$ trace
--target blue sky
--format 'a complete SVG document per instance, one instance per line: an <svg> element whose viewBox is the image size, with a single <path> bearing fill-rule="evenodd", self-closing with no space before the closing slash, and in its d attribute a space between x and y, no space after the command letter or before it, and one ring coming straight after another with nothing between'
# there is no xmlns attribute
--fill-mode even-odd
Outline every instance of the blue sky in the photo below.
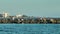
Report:
<svg viewBox="0 0 60 34"><path fill-rule="evenodd" d="M30 16L39 16L44 17L42 16L47 17L60 17L60 0L0 0L0 13L5 12L7 12L11 14L11 15L15 15L21 13L19 14L24 14Z"/></svg>

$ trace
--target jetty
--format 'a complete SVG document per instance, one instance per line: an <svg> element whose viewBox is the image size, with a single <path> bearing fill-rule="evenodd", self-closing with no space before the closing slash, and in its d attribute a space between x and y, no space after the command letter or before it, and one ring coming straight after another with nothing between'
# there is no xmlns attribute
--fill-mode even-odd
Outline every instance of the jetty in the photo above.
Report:
<svg viewBox="0 0 60 34"><path fill-rule="evenodd" d="M2 13L4 14L0 14L0 23L2 24L6 23L4 24L10 23L23 24L60 24L60 18L56 18L46 17L38 17L30 16L22 15L18 15L12 16L7 13Z"/></svg>

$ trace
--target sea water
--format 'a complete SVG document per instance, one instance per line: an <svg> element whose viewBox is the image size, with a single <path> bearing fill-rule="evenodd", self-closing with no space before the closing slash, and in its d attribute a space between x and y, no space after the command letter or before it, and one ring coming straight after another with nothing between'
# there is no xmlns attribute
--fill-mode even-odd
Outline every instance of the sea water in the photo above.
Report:
<svg viewBox="0 0 60 34"><path fill-rule="evenodd" d="M60 34L60 24L0 24L0 34Z"/></svg>

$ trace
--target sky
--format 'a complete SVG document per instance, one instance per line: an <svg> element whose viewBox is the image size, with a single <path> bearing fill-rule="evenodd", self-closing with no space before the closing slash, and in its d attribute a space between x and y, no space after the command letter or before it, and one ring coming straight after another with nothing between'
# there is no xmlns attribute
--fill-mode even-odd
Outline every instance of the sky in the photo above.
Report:
<svg viewBox="0 0 60 34"><path fill-rule="evenodd" d="M7 12L11 15L22 14L30 16L34 16L45 17L60 17L60 0L0 0L0 13Z"/></svg>

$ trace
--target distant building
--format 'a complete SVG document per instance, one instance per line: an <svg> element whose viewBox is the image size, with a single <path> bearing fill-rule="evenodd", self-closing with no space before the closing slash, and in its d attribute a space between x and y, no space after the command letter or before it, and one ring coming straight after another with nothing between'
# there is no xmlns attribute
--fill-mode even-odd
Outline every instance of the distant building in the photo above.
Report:
<svg viewBox="0 0 60 34"><path fill-rule="evenodd" d="M3 14L0 14L0 17L3 17Z"/></svg>
<svg viewBox="0 0 60 34"><path fill-rule="evenodd" d="M7 18L5 17L8 17L8 13L4 13L3 16L3 17Z"/></svg>
<svg viewBox="0 0 60 34"><path fill-rule="evenodd" d="M20 15L16 15L17 18L20 17L24 16L22 15L18 14Z"/></svg>

